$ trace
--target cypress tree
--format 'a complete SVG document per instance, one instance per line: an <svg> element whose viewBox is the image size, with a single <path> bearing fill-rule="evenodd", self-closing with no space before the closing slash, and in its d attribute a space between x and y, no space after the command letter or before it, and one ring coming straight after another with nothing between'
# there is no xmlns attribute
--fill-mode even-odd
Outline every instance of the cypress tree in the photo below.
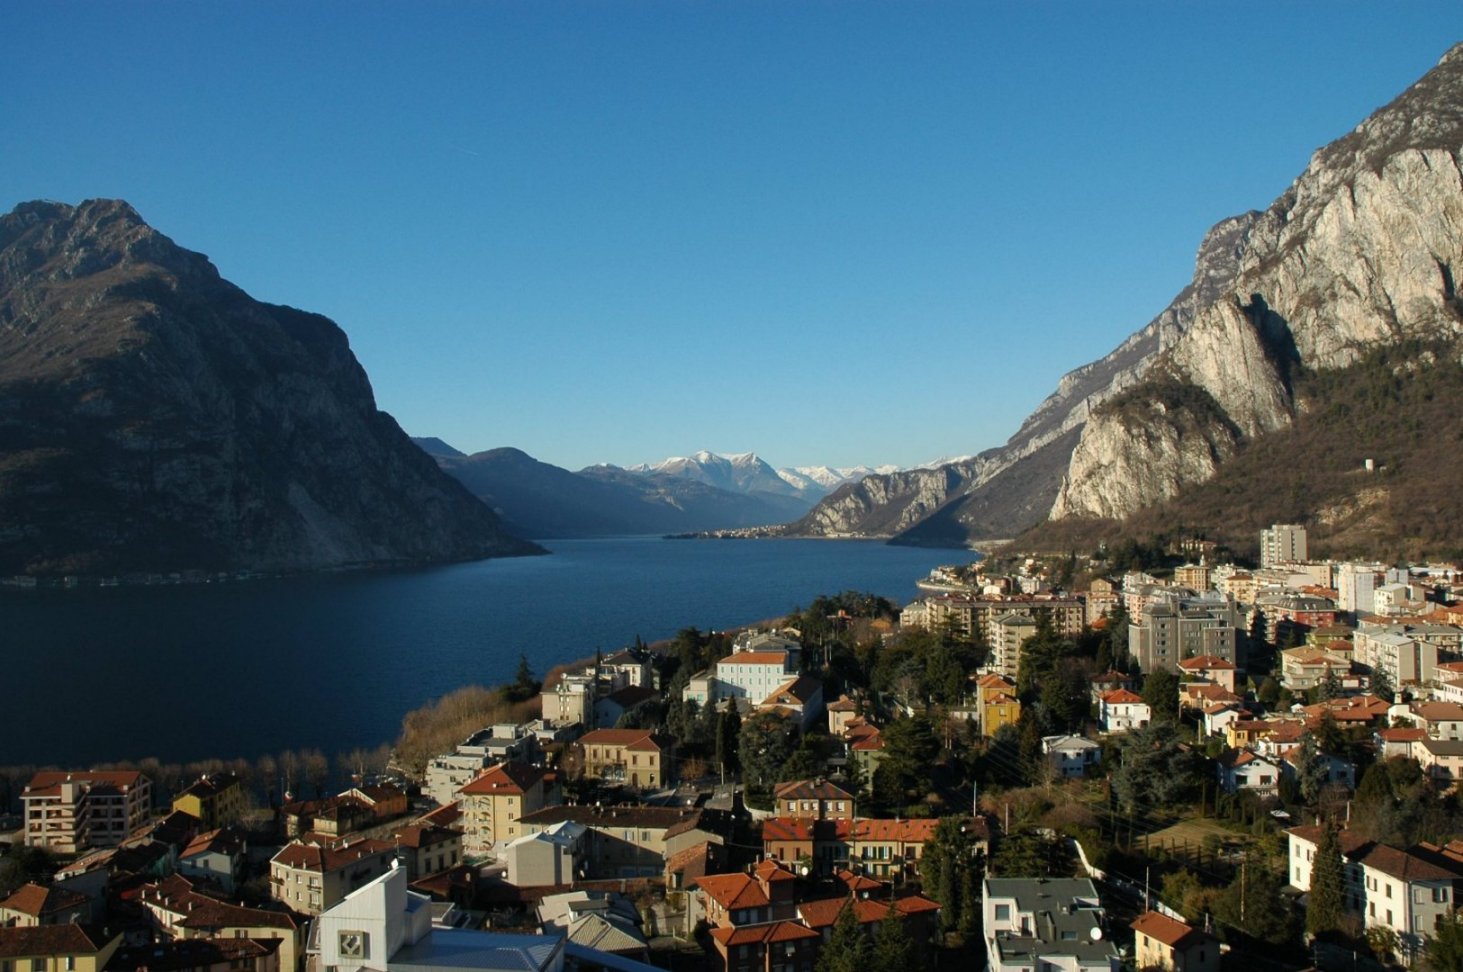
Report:
<svg viewBox="0 0 1463 972"><path fill-rule="evenodd" d="M829 941L822 947L815 972L867 972L872 952L869 942L860 928L855 909L855 903L851 897L837 916Z"/></svg>
<svg viewBox="0 0 1463 972"><path fill-rule="evenodd" d="M1344 916L1342 898L1344 869L1338 836L1334 828L1327 825L1320 834L1311 876L1311 886L1306 913L1306 931L1314 937L1340 930Z"/></svg>
<svg viewBox="0 0 1463 972"><path fill-rule="evenodd" d="M872 972L906 972L914 954L914 943L908 932L904 920L891 901L886 915L876 927L872 958Z"/></svg>

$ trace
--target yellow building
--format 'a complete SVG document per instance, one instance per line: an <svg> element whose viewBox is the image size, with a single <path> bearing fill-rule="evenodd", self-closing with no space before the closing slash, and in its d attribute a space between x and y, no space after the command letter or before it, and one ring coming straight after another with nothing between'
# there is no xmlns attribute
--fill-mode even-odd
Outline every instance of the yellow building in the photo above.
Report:
<svg viewBox="0 0 1463 972"><path fill-rule="evenodd" d="M1205 932L1157 912L1149 911L1139 916L1131 925L1135 933L1135 963L1138 968L1164 970L1168 972L1218 972L1220 965L1220 948L1218 940Z"/></svg>
<svg viewBox="0 0 1463 972"><path fill-rule="evenodd" d="M120 932L110 937L94 926L78 924L66 924L32 927L0 927L0 965L16 972L101 972L123 941Z"/></svg>
<svg viewBox="0 0 1463 972"><path fill-rule="evenodd" d="M588 777L627 784L634 788L658 788L673 782L669 764L673 743L645 729L599 729L582 736L577 745L583 756L584 773Z"/></svg>
<svg viewBox="0 0 1463 972"><path fill-rule="evenodd" d="M977 714L983 736L993 737L1002 726L1019 724L1022 703L1015 697L1015 684L1013 680L996 673L988 673L977 679Z"/></svg>
<svg viewBox="0 0 1463 972"><path fill-rule="evenodd" d="M508 762L491 767L457 792L464 825L462 843L462 853L474 857L491 853L496 844L513 840L524 834L518 822L522 817L543 807L547 801L545 771L527 764Z"/></svg>
<svg viewBox="0 0 1463 972"><path fill-rule="evenodd" d="M206 831L216 830L240 819L247 809L247 799L242 781L232 773L205 775L178 794L173 800L172 810L187 813L202 820L202 829Z"/></svg>

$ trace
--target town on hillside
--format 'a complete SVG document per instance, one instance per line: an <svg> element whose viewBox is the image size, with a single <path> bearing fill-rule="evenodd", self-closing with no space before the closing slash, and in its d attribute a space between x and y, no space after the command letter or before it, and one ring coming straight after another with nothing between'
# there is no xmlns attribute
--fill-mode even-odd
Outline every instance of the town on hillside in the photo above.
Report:
<svg viewBox="0 0 1463 972"><path fill-rule="evenodd" d="M997 558L936 569L907 606L859 592L823 595L773 625L727 633L686 629L670 641L599 654L538 680L525 659L511 684L449 699L411 716L396 747L329 760L315 751L228 763L3 769L0 781L0 972L431 972L448 969L711 969L723 972L900 972L918 966L1007 972L1117 970L1463 969L1463 805L1463 574L1456 565L1311 560L1304 526L1278 523L1260 535L1258 563L1236 564L1203 539L1104 549L1089 557Z"/></svg>

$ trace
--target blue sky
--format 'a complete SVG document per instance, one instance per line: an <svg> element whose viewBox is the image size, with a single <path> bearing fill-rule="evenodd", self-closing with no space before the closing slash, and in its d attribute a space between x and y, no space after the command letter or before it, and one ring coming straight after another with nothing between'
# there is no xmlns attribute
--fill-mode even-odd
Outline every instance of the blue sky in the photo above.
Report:
<svg viewBox="0 0 1463 972"><path fill-rule="evenodd" d="M413 435L437 435L467 451L511 445L569 469L604 460L624 465L698 450L755 451L775 464L915 463L1001 444L1066 371L1103 354L1156 314L1187 281L1202 233L1220 217L1267 205L1301 172L1313 150L1345 132L1424 73L1457 38L1439 33L1459 12L1455 3L797 2L387 3L9 3L1 4L0 209L31 198L123 197L179 244L203 252L254 297L325 313L344 327L384 407Z"/></svg>

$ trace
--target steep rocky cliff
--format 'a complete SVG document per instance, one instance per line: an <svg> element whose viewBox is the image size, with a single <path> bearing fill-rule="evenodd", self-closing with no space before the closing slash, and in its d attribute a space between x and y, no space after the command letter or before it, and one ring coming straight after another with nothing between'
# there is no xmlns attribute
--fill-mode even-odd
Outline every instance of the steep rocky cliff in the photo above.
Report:
<svg viewBox="0 0 1463 972"><path fill-rule="evenodd" d="M1463 138L1463 49L1461 44L1411 88L1338 141L1317 152L1301 177L1265 211L1248 213L1217 223L1200 247L1193 279L1163 312L1104 358L1069 373L1004 446L912 482L876 477L836 493L788 531L803 534L895 534L900 541L953 543L1010 536L1049 517L1122 518L1207 479L1244 444L1288 426L1295 417L1294 380L1298 374L1344 367L1378 344L1456 337L1463 314L1453 275L1463 259L1463 183L1458 164Z"/></svg>
<svg viewBox="0 0 1463 972"><path fill-rule="evenodd" d="M1458 45L1422 79L1343 138L1317 152L1301 177L1249 228L1234 280L1197 312L1193 324L1153 365L1164 381L1208 396L1216 406L1204 417L1151 412L1141 417L1122 409L1098 409L1085 426L1051 516L1125 517L1211 476L1236 443L1287 427L1294 418L1293 380L1298 370L1327 371L1353 364L1371 347L1410 340L1451 341L1463 333L1453 269L1463 264L1463 175L1458 164L1463 145L1463 45ZM1158 400L1158 381L1152 380L1137 393L1151 402Z"/></svg>
<svg viewBox="0 0 1463 972"><path fill-rule="evenodd" d="M105 574L143 572L310 569L351 565L455 560L538 551L503 531L491 511L445 474L375 404L370 386L342 331L325 317L256 301L223 279L205 256L178 247L121 201L95 200L76 205L25 203L0 219L0 574Z"/></svg>

